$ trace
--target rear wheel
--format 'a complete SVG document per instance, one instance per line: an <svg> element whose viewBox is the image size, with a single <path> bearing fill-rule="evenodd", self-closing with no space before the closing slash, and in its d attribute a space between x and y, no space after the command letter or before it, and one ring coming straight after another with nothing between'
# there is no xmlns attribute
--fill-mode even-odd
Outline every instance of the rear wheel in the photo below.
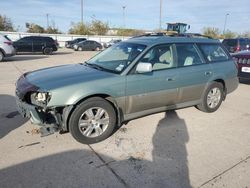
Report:
<svg viewBox="0 0 250 188"><path fill-rule="evenodd" d="M0 62L3 61L4 57L3 51L2 53L0 50Z"/></svg>
<svg viewBox="0 0 250 188"><path fill-rule="evenodd" d="M82 47L78 47L78 51L83 51L83 48Z"/></svg>
<svg viewBox="0 0 250 188"><path fill-rule="evenodd" d="M198 109L204 112L208 112L209 113L214 112L219 108L221 104L223 99L224 93L223 85L220 83L216 82L212 82L208 88L206 90L203 97L202 102L202 103L196 106Z"/></svg>
<svg viewBox="0 0 250 188"><path fill-rule="evenodd" d="M48 47L45 47L43 51L43 54L47 55L51 55L53 51L53 49Z"/></svg>
<svg viewBox="0 0 250 188"><path fill-rule="evenodd" d="M69 123L69 130L72 136L79 142L85 144L90 144L94 143L99 142L109 137L112 133L115 127L116 121L116 115L115 111L113 107L109 102L104 99L98 97L94 97L86 100L78 106L76 108L73 112L70 118Z"/></svg>

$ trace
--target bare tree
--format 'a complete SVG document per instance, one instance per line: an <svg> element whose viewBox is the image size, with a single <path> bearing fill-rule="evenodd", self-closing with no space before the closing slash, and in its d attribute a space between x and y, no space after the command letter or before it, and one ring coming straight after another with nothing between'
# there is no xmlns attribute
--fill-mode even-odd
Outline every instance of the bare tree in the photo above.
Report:
<svg viewBox="0 0 250 188"><path fill-rule="evenodd" d="M44 33L45 31L45 29L41 26L37 24L31 23L26 23L25 26L26 24L27 32L32 33Z"/></svg>
<svg viewBox="0 0 250 188"><path fill-rule="evenodd" d="M13 25L13 24L10 18L9 18L4 15L0 15L0 30L3 31L15 31Z"/></svg>
<svg viewBox="0 0 250 188"><path fill-rule="evenodd" d="M221 37L220 32L218 28L209 27L205 27L204 29L203 27L203 35L204 35L214 38L220 38Z"/></svg>

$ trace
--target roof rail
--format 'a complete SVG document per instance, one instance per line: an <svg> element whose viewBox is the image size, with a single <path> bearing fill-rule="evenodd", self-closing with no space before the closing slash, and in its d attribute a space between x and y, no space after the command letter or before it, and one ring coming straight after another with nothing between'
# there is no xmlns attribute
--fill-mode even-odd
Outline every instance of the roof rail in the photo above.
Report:
<svg viewBox="0 0 250 188"><path fill-rule="evenodd" d="M173 34L168 36L177 37L182 37L197 38L203 38L214 39L212 37L204 35L197 33L184 33L180 34Z"/></svg>
<svg viewBox="0 0 250 188"><path fill-rule="evenodd" d="M132 37L133 38L144 37L159 36L174 37L181 37L196 38L204 38L213 39L212 37L204 35L197 33L187 33L177 34L179 33L173 34L175 33L171 34L168 34L160 32L156 33L152 33L140 35Z"/></svg>
<svg viewBox="0 0 250 188"><path fill-rule="evenodd" d="M157 32L159 33L150 33L136 36L132 37L133 38L143 37L154 36L168 36L164 33L163 33Z"/></svg>

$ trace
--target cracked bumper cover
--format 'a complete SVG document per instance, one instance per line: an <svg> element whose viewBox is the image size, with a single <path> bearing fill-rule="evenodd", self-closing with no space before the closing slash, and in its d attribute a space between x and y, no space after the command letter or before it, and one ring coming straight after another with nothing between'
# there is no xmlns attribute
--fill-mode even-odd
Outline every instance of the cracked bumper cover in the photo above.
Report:
<svg viewBox="0 0 250 188"><path fill-rule="evenodd" d="M33 105L28 104L22 101L17 98L16 100L17 108L19 112L23 117L30 118L31 122L35 124L40 125L44 124L45 121L44 116L43 114L38 112L37 108Z"/></svg>

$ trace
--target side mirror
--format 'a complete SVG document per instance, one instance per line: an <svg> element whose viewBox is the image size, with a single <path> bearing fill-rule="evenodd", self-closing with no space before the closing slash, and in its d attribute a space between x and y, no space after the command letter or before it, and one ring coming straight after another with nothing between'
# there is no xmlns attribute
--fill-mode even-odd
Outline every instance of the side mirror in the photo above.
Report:
<svg viewBox="0 0 250 188"><path fill-rule="evenodd" d="M150 63L143 62L139 62L136 68L136 72L141 73L153 72L152 71L152 64Z"/></svg>

